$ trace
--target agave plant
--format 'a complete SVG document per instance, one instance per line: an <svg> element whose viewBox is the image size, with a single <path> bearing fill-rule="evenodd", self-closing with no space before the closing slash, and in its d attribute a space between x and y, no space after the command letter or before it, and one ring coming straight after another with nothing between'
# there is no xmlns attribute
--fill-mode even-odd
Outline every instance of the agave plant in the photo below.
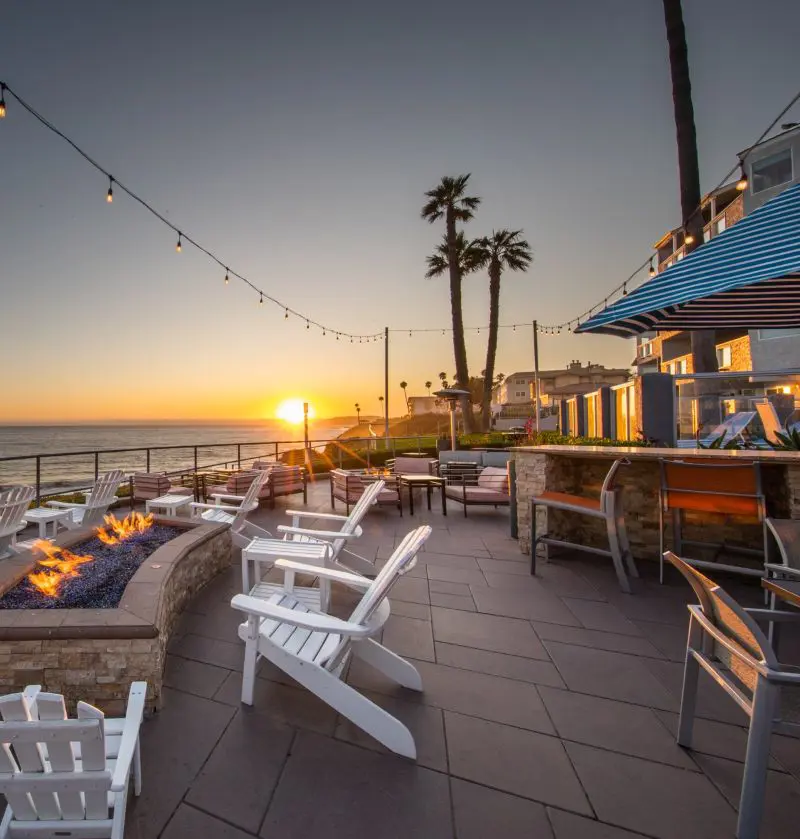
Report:
<svg viewBox="0 0 800 839"><path fill-rule="evenodd" d="M800 451L800 434L796 427L782 431L775 431L774 434L778 441L771 444L773 449L784 450Z"/></svg>

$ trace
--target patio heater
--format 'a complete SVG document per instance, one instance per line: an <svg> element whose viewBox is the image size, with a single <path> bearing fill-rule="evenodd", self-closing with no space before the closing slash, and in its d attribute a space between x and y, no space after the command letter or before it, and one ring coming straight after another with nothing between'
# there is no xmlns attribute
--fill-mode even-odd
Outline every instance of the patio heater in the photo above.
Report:
<svg viewBox="0 0 800 839"><path fill-rule="evenodd" d="M470 396L470 392L455 388L445 388L434 393L434 396L447 401L449 410L450 420L450 426L451 446L453 451L457 450L456 416L456 408L461 399Z"/></svg>

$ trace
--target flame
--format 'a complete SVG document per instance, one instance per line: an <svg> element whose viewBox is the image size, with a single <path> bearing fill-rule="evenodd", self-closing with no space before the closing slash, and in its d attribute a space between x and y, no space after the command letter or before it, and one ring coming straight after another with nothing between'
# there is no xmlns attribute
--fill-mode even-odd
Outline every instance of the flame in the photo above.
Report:
<svg viewBox="0 0 800 839"><path fill-rule="evenodd" d="M38 564L49 570L28 574L28 580L43 594L50 597L58 596L60 585L65 580L79 576L78 566L93 561L92 555L78 555L44 540L37 540L32 547L43 552L47 558L38 560Z"/></svg>
<svg viewBox="0 0 800 839"><path fill-rule="evenodd" d="M140 512L133 511L121 521L112 515L104 515L105 526L96 527L95 535L104 543L108 545L116 545L130 537L146 532L154 523L154 514L142 515Z"/></svg>

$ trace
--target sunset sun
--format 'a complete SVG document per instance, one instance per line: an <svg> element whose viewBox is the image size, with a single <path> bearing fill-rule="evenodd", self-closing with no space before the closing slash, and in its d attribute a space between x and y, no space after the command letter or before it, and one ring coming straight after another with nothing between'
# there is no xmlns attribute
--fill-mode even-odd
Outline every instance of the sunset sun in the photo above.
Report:
<svg viewBox="0 0 800 839"><path fill-rule="evenodd" d="M288 423L295 424L299 424L303 422L304 416L303 400L299 399L287 399L279 404L276 412L276 416ZM309 405L309 419L314 416L313 406Z"/></svg>

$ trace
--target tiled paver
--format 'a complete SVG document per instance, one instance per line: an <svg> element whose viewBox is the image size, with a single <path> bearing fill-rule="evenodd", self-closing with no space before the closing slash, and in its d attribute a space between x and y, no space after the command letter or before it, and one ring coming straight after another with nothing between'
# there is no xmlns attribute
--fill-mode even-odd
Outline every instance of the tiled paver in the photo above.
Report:
<svg viewBox="0 0 800 839"><path fill-rule="evenodd" d="M357 551L376 560L377 571L406 532L424 522L434 529L416 567L391 591L391 615L382 632L383 643L417 665L424 683L421 694L398 686L360 660L352 661L346 681L408 726L417 741L417 762L397 757L269 662L260 662L253 708L240 705L242 649L236 630L241 618L228 604L241 585L239 556L188 605L170 642L163 709L143 726L144 792L128 809L127 839L343 837L479 839L731 839L746 738L743 713L704 676L701 680L693 750L674 744L690 590L680 578L659 587L650 564L641 563L636 595L621 595L610 563L574 553L540 565L536 577L508 533L508 511L476 508L467 518L441 515L435 502L433 512L418 508L413 519L386 508L370 512ZM763 839L793 835L800 799L800 739L774 737ZM287 519L281 505L297 507L291 497L253 517L270 531ZM333 612L346 618L358 596L334 586ZM309 508L329 511L328 486L323 481L309 488ZM754 586L736 591L757 606L761 594Z"/></svg>

